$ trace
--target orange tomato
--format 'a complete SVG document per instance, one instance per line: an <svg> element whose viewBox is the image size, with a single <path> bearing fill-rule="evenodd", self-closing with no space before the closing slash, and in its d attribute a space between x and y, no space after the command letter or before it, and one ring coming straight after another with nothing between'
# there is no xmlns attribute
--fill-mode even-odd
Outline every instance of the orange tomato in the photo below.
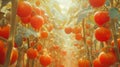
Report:
<svg viewBox="0 0 120 67"><path fill-rule="evenodd" d="M85 59L83 60L84 59L80 59L78 62L78 66L81 67L90 67L90 61Z"/></svg>
<svg viewBox="0 0 120 67"><path fill-rule="evenodd" d="M81 40L82 39L82 35L79 33L77 34L75 34L75 39L77 40Z"/></svg>
<svg viewBox="0 0 120 67"><path fill-rule="evenodd" d="M65 33L68 34L70 34L72 32L72 28L70 27L66 27L65 29Z"/></svg>
<svg viewBox="0 0 120 67"><path fill-rule="evenodd" d="M48 33L46 31L42 31L41 34L41 38L47 38L48 37Z"/></svg>
<svg viewBox="0 0 120 67"><path fill-rule="evenodd" d="M90 46L93 44L91 40L86 40L86 43Z"/></svg>
<svg viewBox="0 0 120 67"><path fill-rule="evenodd" d="M40 0L36 0L35 4L37 5L35 6L40 6Z"/></svg>
<svg viewBox="0 0 120 67"><path fill-rule="evenodd" d="M36 29L40 29L42 26L44 22L44 18L42 16L36 15L32 17L30 21L32 27Z"/></svg>
<svg viewBox="0 0 120 67"><path fill-rule="evenodd" d="M45 67L49 65L52 61L52 60L51 56L47 55L40 55L39 61L41 65L43 65Z"/></svg>
<svg viewBox="0 0 120 67"><path fill-rule="evenodd" d="M81 33L82 29L81 27L74 27L72 31L72 32L76 34Z"/></svg>
<svg viewBox="0 0 120 67"><path fill-rule="evenodd" d="M21 1L18 3L17 14L18 16L23 17L29 16L32 12L32 7L30 3L26 1Z"/></svg>

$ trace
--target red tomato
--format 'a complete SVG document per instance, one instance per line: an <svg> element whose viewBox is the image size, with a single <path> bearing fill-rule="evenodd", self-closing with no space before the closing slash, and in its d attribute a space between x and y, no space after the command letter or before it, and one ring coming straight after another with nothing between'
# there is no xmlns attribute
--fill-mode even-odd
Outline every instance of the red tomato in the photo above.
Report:
<svg viewBox="0 0 120 67"><path fill-rule="evenodd" d="M70 34L72 32L72 28L70 27L66 27L65 29L65 33L68 34Z"/></svg>
<svg viewBox="0 0 120 67"><path fill-rule="evenodd" d="M110 67L103 64L101 64L101 63L98 58L93 61L93 66L96 67Z"/></svg>
<svg viewBox="0 0 120 67"><path fill-rule="evenodd" d="M40 64L41 64L46 67L47 66L52 62L52 60L51 56L47 55L41 55L39 59Z"/></svg>
<svg viewBox="0 0 120 67"><path fill-rule="evenodd" d="M17 14L17 15L21 17L25 17L29 16L32 12L32 7L30 3L26 1L21 1L18 3Z"/></svg>
<svg viewBox="0 0 120 67"><path fill-rule="evenodd" d="M18 52L16 48L13 48L12 51L11 57L10 64L14 64L18 58Z"/></svg>
<svg viewBox="0 0 120 67"><path fill-rule="evenodd" d="M111 52L105 53L106 52L101 52L98 58L99 58L100 62L105 65L109 66L114 64L117 60L115 55L113 55L115 54Z"/></svg>
<svg viewBox="0 0 120 67"><path fill-rule="evenodd" d="M29 48L27 51L27 57L30 59L35 59L37 56L37 50L33 49L34 48Z"/></svg>
<svg viewBox="0 0 120 67"><path fill-rule="evenodd" d="M98 27L95 31L95 37L97 40L102 42L105 41L109 40L111 36L111 31L109 29L102 27Z"/></svg>
<svg viewBox="0 0 120 67"><path fill-rule="evenodd" d="M36 29L40 29L42 26L44 22L44 21L43 17L39 16L40 15L36 15L32 17L30 21L32 27Z"/></svg>
<svg viewBox="0 0 120 67"><path fill-rule="evenodd" d="M27 24L30 22L31 16L30 14L29 16L25 17L21 17L21 19L22 23Z"/></svg>
<svg viewBox="0 0 120 67"><path fill-rule="evenodd" d="M6 51L4 42L0 40L0 64L3 65L5 61L6 55Z"/></svg>
<svg viewBox="0 0 120 67"><path fill-rule="evenodd" d="M9 24L3 27L0 27L0 36L7 39L9 38L10 31L10 27L11 27Z"/></svg>
<svg viewBox="0 0 120 67"><path fill-rule="evenodd" d="M90 5L94 8L97 8L103 6L105 4L106 0L89 0Z"/></svg>
<svg viewBox="0 0 120 67"><path fill-rule="evenodd" d="M109 22L110 19L108 11L99 11L95 13L94 18L95 21L98 26L101 26L106 23Z"/></svg>
<svg viewBox="0 0 120 67"><path fill-rule="evenodd" d="M42 49L42 45L40 44L38 45L37 46L37 50L39 53Z"/></svg>
<svg viewBox="0 0 120 67"><path fill-rule="evenodd" d="M86 43L90 46L94 43L90 40L86 40Z"/></svg>
<svg viewBox="0 0 120 67"><path fill-rule="evenodd" d="M81 59L78 61L78 66L81 67L90 67L90 62L91 61L87 60L83 59L85 60Z"/></svg>
<svg viewBox="0 0 120 67"><path fill-rule="evenodd" d="M33 41L30 42L30 47L33 47L35 44L35 42Z"/></svg>

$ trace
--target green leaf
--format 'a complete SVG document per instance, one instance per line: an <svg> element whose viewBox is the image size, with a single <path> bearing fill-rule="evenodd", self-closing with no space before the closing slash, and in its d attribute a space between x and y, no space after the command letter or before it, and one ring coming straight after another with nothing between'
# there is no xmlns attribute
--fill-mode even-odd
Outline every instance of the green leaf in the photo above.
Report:
<svg viewBox="0 0 120 67"><path fill-rule="evenodd" d="M105 2L106 6L110 6L110 0L106 0L106 4Z"/></svg>
<svg viewBox="0 0 120 67"><path fill-rule="evenodd" d="M28 37L32 35L35 37L37 37L38 36L36 31L35 31L31 28L32 29L25 28L24 33L24 37Z"/></svg>
<svg viewBox="0 0 120 67"><path fill-rule="evenodd" d="M118 17L119 13L118 9L116 8L111 8L109 11L109 15L111 19Z"/></svg>
<svg viewBox="0 0 120 67"><path fill-rule="evenodd" d="M16 45L20 47L22 44L22 35L21 34L17 34L15 37L15 41Z"/></svg>
<svg viewBox="0 0 120 67"><path fill-rule="evenodd" d="M37 32L31 28L27 28L23 26L20 24L19 25L17 31L17 33L22 34L22 36L27 38L31 36L31 35L35 37L38 37Z"/></svg>
<svg viewBox="0 0 120 67"><path fill-rule="evenodd" d="M78 17L77 22L78 24L81 20L82 22L82 18L83 20L86 16L87 18L87 16L92 10L92 9L89 5L89 7L82 10L78 13Z"/></svg>

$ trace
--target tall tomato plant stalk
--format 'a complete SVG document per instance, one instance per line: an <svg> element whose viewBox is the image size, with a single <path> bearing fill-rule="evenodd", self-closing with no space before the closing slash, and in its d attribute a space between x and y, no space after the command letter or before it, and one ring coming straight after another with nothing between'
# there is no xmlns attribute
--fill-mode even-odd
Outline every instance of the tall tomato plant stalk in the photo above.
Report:
<svg viewBox="0 0 120 67"><path fill-rule="evenodd" d="M17 9L16 11L17 7L18 0L11 0L12 5L11 10L11 14L12 12L10 23L11 27L10 31L10 35L8 39L8 46L7 53L4 66L2 67L9 67L10 59L11 54L14 42L14 38L16 26L16 15Z"/></svg>
<svg viewBox="0 0 120 67"><path fill-rule="evenodd" d="M84 45L87 51L87 58L90 62L90 67L92 67L91 57L90 52L90 51L87 44L86 43L86 37L85 32L86 34L85 30L86 32L85 27L85 19L83 19L82 22L83 34L83 39Z"/></svg>
<svg viewBox="0 0 120 67"><path fill-rule="evenodd" d="M110 20L110 23L111 29L113 33L113 39L115 44L114 47L115 52L119 63L120 63L120 57L118 45L117 38L117 36L116 23L119 21L114 18ZM116 6L114 6L114 2L113 1L115 0L111 0L111 8L117 7L116 8L118 7Z"/></svg>

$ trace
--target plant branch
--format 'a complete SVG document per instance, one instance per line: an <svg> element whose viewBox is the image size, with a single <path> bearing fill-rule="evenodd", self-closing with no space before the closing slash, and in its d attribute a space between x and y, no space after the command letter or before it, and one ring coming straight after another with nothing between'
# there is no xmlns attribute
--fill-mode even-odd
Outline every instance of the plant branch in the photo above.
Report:
<svg viewBox="0 0 120 67"><path fill-rule="evenodd" d="M4 66L2 67L9 67L10 59L11 54L14 40L15 31L16 27L15 29L16 25L16 21L15 23L16 19L16 14L17 4L17 0L11 0L12 4L12 6L11 11L12 9L11 21L10 19L11 24L10 35L8 41L8 46L7 53Z"/></svg>
<svg viewBox="0 0 120 67"><path fill-rule="evenodd" d="M115 52L119 62L120 62L120 57L118 45L117 38L117 36L116 31L117 33L115 23L116 23L113 18L112 20L111 18L111 28L113 33L114 43L115 45L114 46Z"/></svg>
<svg viewBox="0 0 120 67"><path fill-rule="evenodd" d="M90 67L92 67L92 65L90 55L89 49L86 43L86 39L85 32L85 20L84 18L82 22L83 32L83 37L84 45L87 51L87 59L90 61L91 65Z"/></svg>

